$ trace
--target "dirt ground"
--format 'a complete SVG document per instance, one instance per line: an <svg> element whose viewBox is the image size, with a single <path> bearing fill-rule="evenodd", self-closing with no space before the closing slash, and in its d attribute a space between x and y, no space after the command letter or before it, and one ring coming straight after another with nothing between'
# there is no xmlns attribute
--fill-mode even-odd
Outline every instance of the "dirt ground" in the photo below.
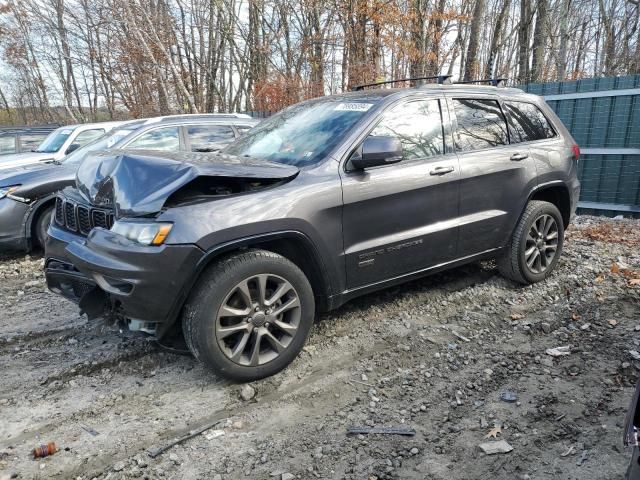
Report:
<svg viewBox="0 0 640 480"><path fill-rule="evenodd" d="M640 221L579 217L569 233L559 268L546 282L525 288L501 279L492 263L476 264L364 297L320 318L301 356L284 372L254 384L240 396L242 386L218 379L189 357L161 351L150 339L80 317L75 306L45 290L40 257L16 257L0 260L0 478L120 479L139 478L226 479L246 478L267 479L567 479L596 480L621 479L630 455L622 445L622 426L640 365L640 309L640 242ZM408 427L416 430L415 436L345 435L348 426ZM152 459L146 451L216 421L216 426ZM490 431L513 448L511 452L488 455L478 448ZM29 457L32 447L54 440L61 451L38 461ZM545 349L570 346L568 355L552 357ZM517 394L517 402L501 401L504 392Z"/></svg>

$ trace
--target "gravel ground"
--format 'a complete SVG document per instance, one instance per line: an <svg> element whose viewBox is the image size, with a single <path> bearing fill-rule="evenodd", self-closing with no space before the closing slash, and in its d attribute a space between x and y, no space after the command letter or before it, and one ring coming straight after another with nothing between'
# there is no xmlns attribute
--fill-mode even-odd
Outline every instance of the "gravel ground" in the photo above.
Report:
<svg viewBox="0 0 640 480"><path fill-rule="evenodd" d="M358 299L319 320L301 356L285 372L245 387L218 379L189 357L163 352L147 338L80 317L75 306L45 290L41 257L11 257L0 262L0 480L15 473L19 478L102 479L157 478L212 479L256 478L261 479L576 479L599 480L621 478L630 454L622 447L622 426L640 366L629 351L640 351L640 221L579 217L570 230L559 268L546 282L523 288L501 278L491 263L475 264ZM416 436L346 435L347 426L413 427ZM147 451L208 424L214 427L150 459ZM53 440L61 450L53 456L34 461L30 456L31 448ZM568 354L554 358L545 350L568 345ZM488 455L478 446L491 441L490 447L512 451ZM499 398L505 392L517 395L517 402L506 402Z"/></svg>

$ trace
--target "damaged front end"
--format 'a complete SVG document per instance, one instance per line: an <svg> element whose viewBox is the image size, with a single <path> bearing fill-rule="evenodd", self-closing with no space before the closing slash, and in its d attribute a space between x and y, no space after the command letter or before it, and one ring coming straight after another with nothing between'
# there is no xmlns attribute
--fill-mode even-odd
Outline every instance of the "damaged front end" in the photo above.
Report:
<svg viewBox="0 0 640 480"><path fill-rule="evenodd" d="M169 328L179 313L186 294L184 290L204 253L196 244L171 243L171 231L178 226L157 219L167 209L235 195L241 195L280 184L294 178L298 172L298 168L253 159L206 154L169 154L118 151L95 154L84 162L77 173L77 188L67 188L58 197L46 247L45 271L49 289L77 303L89 318L104 317L125 320L130 329L161 335Z"/></svg>

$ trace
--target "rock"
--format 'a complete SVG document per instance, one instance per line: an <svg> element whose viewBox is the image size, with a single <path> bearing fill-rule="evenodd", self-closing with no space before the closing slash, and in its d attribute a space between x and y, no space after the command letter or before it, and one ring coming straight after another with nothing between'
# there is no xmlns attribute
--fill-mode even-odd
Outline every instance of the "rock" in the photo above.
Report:
<svg viewBox="0 0 640 480"><path fill-rule="evenodd" d="M584 324L579 328L584 331L585 331L590 329L591 325L590 323L586 323Z"/></svg>
<svg viewBox="0 0 640 480"><path fill-rule="evenodd" d="M222 475L220 474L215 474L213 478L213 480L222 480Z"/></svg>
<svg viewBox="0 0 640 480"><path fill-rule="evenodd" d="M513 450L513 447L504 440L488 442L486 442L478 445L478 448L486 454L489 455L500 453L507 453Z"/></svg>
<svg viewBox="0 0 640 480"><path fill-rule="evenodd" d="M281 480L291 480L295 479L295 475L294 475L290 473L283 473L281 476Z"/></svg>
<svg viewBox="0 0 640 480"><path fill-rule="evenodd" d="M170 461L177 465L180 463L180 460L177 454L173 453L170 453L169 458Z"/></svg>
<svg viewBox="0 0 640 480"><path fill-rule="evenodd" d="M551 326L550 324L546 322L542 322L540 325L543 332L547 334L551 332Z"/></svg>
<svg viewBox="0 0 640 480"><path fill-rule="evenodd" d="M411 449L410 452L413 455L417 455L419 453L419 449L415 447Z"/></svg>
<svg viewBox="0 0 640 480"><path fill-rule="evenodd" d="M253 399L255 397L256 393L255 389L251 386L248 384L246 384L241 388L240 393L240 397L245 401L249 401Z"/></svg>
<svg viewBox="0 0 640 480"><path fill-rule="evenodd" d="M121 461L119 462L117 462L113 467L114 471L119 472L125 469L125 463Z"/></svg>

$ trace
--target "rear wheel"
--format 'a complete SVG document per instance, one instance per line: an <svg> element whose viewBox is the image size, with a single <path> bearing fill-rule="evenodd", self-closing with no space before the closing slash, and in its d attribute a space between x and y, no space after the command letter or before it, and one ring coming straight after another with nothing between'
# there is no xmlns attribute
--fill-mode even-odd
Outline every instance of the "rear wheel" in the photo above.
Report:
<svg viewBox="0 0 640 480"><path fill-rule="evenodd" d="M51 219L55 207L47 207L40 213L34 225L34 239L40 247L44 248L46 242L47 236L47 232Z"/></svg>
<svg viewBox="0 0 640 480"><path fill-rule="evenodd" d="M497 261L500 273L506 277L523 284L531 284L545 279L555 267L563 248L564 228L562 217L556 206L548 202L540 201L530 201L514 232L508 249Z"/></svg>
<svg viewBox="0 0 640 480"><path fill-rule="evenodd" d="M294 264L282 256L264 250L250 250L229 257L216 264L206 271L186 305L183 320L184 336L193 355L217 373L227 378L240 381L252 381L275 374L291 363L303 347L314 320L315 308L313 291L304 273Z"/></svg>

